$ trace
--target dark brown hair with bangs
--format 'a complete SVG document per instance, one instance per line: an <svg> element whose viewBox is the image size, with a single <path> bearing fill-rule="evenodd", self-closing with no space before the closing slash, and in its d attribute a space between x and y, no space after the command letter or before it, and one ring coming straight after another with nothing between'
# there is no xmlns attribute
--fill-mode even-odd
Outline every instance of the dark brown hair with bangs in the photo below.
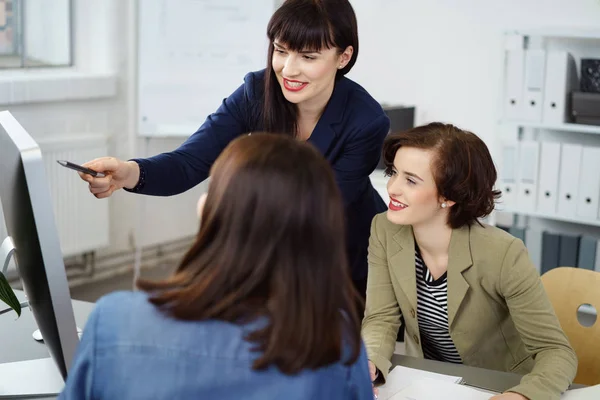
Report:
<svg viewBox="0 0 600 400"><path fill-rule="evenodd" d="M351 59L345 67L337 71L336 80L348 73L356 62L359 48L357 23L354 11L348 0L286 0L271 18L267 28L267 35L270 41L265 78L263 117L264 130L268 132L281 133L287 132L297 136L297 109L296 105L286 100L271 64L274 50L273 44L275 40L280 41L291 51L312 50L316 51L327 48L336 48L341 53L349 46L353 46L353 53Z"/></svg>
<svg viewBox="0 0 600 400"><path fill-rule="evenodd" d="M179 320L220 320L235 323L259 322L246 339L255 344L259 355L253 365L253 369L265 369L274 363L283 373L293 374L305 369L318 368L341 360L349 364L357 359L360 349L360 323L356 308L360 299L352 284L346 258L343 204L329 164L313 146L286 135L254 134L233 140L218 158L212 168L208 193L201 219L201 226L195 242L172 277L158 282L139 280L138 287L150 293L150 302Z"/></svg>
<svg viewBox="0 0 600 400"><path fill-rule="evenodd" d="M404 132L389 135L384 142L383 155L387 175L391 172L396 154L400 147L410 147L434 151L434 155L431 167L439 195L456 203L450 209L448 219L448 225L454 229L473 224L493 211L497 199L501 196L501 192L494 189L497 173L492 157L486 144L474 133L460 129L453 125L435 122L427 125L417 127Z"/></svg>

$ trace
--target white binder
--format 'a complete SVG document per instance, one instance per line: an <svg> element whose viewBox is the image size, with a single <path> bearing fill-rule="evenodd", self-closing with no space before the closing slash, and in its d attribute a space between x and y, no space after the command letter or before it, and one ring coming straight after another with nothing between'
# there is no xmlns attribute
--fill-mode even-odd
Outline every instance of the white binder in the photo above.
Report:
<svg viewBox="0 0 600 400"><path fill-rule="evenodd" d="M546 54L545 50L535 49L525 51L525 71L523 99L523 120L535 122L541 122L544 96L544 86Z"/></svg>
<svg viewBox="0 0 600 400"><path fill-rule="evenodd" d="M518 189L517 200L517 210L522 211L535 211L537 196L539 159L539 142L535 141L521 141L519 145L518 180L517 189Z"/></svg>
<svg viewBox="0 0 600 400"><path fill-rule="evenodd" d="M577 216L589 218L594 220L598 218L600 191L600 147L583 147L580 168L579 189L577 197Z"/></svg>
<svg viewBox="0 0 600 400"><path fill-rule="evenodd" d="M538 189L538 195L537 210L542 213L551 214L555 214L557 210L558 192L558 180L560 169L561 148L560 143L554 142L544 142L541 143L539 172Z"/></svg>
<svg viewBox="0 0 600 400"><path fill-rule="evenodd" d="M569 117L570 111L568 105L568 100L570 93L578 88L578 81L576 65L573 57L570 53L563 51L549 51L547 54L544 90L543 113L543 122L550 124L560 124L569 121Z"/></svg>
<svg viewBox="0 0 600 400"><path fill-rule="evenodd" d="M568 216L577 216L577 195L579 188L580 167L583 150L583 146L575 144L562 144L561 149L561 159L559 179L559 194L557 212L558 214Z"/></svg>
<svg viewBox="0 0 600 400"><path fill-rule="evenodd" d="M514 211L517 207L517 182L518 176L517 172L519 145L516 141L514 142L506 142L501 144L501 161L499 173L498 187L502 194L498 208L499 211Z"/></svg>
<svg viewBox="0 0 600 400"><path fill-rule="evenodd" d="M524 76L524 50L519 49L506 50L505 63L505 83L503 104L505 120L521 120L523 112L523 98Z"/></svg>

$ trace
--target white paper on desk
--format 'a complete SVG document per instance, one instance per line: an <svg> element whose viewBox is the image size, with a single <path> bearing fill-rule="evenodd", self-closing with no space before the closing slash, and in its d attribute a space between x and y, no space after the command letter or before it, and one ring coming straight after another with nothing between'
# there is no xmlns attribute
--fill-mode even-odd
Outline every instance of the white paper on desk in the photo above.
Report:
<svg viewBox="0 0 600 400"><path fill-rule="evenodd" d="M445 400L449 399L472 400L489 400L492 395L464 385L440 380L424 378L414 382L390 398L390 400Z"/></svg>
<svg viewBox="0 0 600 400"><path fill-rule="evenodd" d="M378 400L386 400L391 399L397 393L410 385L414 382L424 378L429 379L433 379L439 381L451 383L458 383L462 381L462 377L453 376L441 374L396 365L388 375L385 385L379 387L379 391Z"/></svg>
<svg viewBox="0 0 600 400"><path fill-rule="evenodd" d="M15 396L58 395L62 390L64 386L64 381L54 361L50 358L4 363L0 364L0 396Z"/></svg>
<svg viewBox="0 0 600 400"><path fill-rule="evenodd" d="M561 400L596 400L600 399L600 385L594 385L596 386L585 387L585 388L569 390L561 396Z"/></svg>

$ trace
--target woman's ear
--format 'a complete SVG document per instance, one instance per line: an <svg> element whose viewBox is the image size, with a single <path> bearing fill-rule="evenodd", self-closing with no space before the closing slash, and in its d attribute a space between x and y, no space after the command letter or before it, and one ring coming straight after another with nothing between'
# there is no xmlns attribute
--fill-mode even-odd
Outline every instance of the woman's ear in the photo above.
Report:
<svg viewBox="0 0 600 400"><path fill-rule="evenodd" d="M439 199L440 207L443 208L449 208L456 204L454 201L449 200L442 198Z"/></svg>
<svg viewBox="0 0 600 400"><path fill-rule="evenodd" d="M205 193L200 196L200 197L197 204L197 215L200 220L202 215L207 196L207 193Z"/></svg>
<svg viewBox="0 0 600 400"><path fill-rule="evenodd" d="M352 46L348 46L339 56L339 60L338 69L342 69L348 64L352 57L353 53L353 48Z"/></svg>

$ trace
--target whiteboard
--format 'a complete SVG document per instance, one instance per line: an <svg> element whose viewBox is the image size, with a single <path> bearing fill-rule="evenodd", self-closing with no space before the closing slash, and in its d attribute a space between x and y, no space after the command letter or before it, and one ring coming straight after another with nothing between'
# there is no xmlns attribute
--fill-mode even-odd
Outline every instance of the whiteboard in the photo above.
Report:
<svg viewBox="0 0 600 400"><path fill-rule="evenodd" d="M207 117L219 107L223 100L242 84L246 73L266 68L267 61L268 40L266 34L268 22L279 0L137 0L137 131L140 136L188 136L197 130Z"/></svg>

